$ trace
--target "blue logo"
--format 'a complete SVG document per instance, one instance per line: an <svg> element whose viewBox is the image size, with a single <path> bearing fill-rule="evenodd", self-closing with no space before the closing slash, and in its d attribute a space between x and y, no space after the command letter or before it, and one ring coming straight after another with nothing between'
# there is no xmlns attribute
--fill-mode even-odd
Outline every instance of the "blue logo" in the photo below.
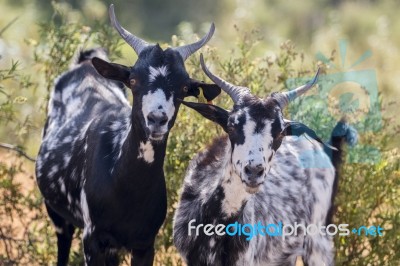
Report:
<svg viewBox="0 0 400 266"><path fill-rule="evenodd" d="M351 233L359 235L372 236L383 236L383 228L379 226L369 226L371 227L361 226L358 228L354 228L350 231L348 228L349 224L330 224L326 226L321 224L310 224L306 225L295 222L293 225L289 224L284 224L280 221L277 223L263 223L260 221L255 224L243 224L236 222L227 225L223 224L201 224L195 225L196 220L192 219L188 224L188 235L191 236L193 235L198 236L201 234L208 236L216 235L221 236L225 235L232 236L246 236L245 240L249 241L256 236L260 236L281 237L284 241L288 236L309 235L324 235L335 236L333 235L347 236Z"/></svg>
<svg viewBox="0 0 400 266"><path fill-rule="evenodd" d="M342 66L337 66L321 53L316 54L316 59L322 62L331 69L336 70L336 73L331 73L320 76L317 88L313 88L307 95L297 98L289 107L290 116L292 120L300 121L316 131L317 134L325 140L329 140L332 130L334 134L346 134L347 139L350 144L355 143L357 139L357 131L359 135L370 132L376 132L382 129L382 120L378 92L378 85L375 70L370 69L362 70L352 70L373 54L369 50L362 55L353 63L349 66L346 65L347 42L343 40L339 43L340 56L342 62ZM376 147L363 143L359 143L353 147L349 151L346 159L348 163L377 163L380 159L380 152ZM286 85L290 88L295 88L308 82L312 77L306 78L295 78L287 80ZM324 168L325 166L323 161L321 165L304 165L304 167L313 167ZM342 118L346 118L346 122L336 128L335 127ZM305 153L304 157L310 156Z"/></svg>

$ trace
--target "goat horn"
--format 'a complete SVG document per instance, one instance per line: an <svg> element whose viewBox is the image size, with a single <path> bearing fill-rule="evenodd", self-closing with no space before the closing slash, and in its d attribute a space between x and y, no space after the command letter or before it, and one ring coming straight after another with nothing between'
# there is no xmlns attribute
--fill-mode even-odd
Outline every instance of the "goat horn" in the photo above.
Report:
<svg viewBox="0 0 400 266"><path fill-rule="evenodd" d="M112 3L109 8L109 14L111 22L114 28L118 31L120 35L135 51L138 56L143 50L143 49L147 47L149 45L148 43L132 34L128 31L122 27L116 18L114 10L114 6Z"/></svg>
<svg viewBox="0 0 400 266"><path fill-rule="evenodd" d="M200 57L200 62L203 70L208 77L231 97L234 103L235 104L239 102L245 95L250 94L250 90L248 88L244 87L236 86L227 82L226 81L211 73L209 69L206 66L204 61L203 54L201 54Z"/></svg>
<svg viewBox="0 0 400 266"><path fill-rule="evenodd" d="M314 78L309 82L308 83L290 91L281 93L273 93L272 97L277 100L279 104L282 109L299 96L303 94L313 87L317 82L319 75L320 71L319 67L318 70Z"/></svg>
<svg viewBox="0 0 400 266"><path fill-rule="evenodd" d="M213 35L215 30L215 26L214 23L212 23L208 33L201 39L198 41L194 43L178 47L175 48L176 51L180 54L184 61L191 55L201 48L202 47L211 39Z"/></svg>

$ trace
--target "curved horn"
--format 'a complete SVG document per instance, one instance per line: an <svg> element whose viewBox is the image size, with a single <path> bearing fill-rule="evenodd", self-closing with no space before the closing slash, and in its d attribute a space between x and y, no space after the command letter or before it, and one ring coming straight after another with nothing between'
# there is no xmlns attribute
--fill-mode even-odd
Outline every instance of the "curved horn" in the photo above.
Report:
<svg viewBox="0 0 400 266"><path fill-rule="evenodd" d="M200 62L203 70L209 78L230 96L235 104L241 100L245 95L250 94L250 90L248 88L244 87L236 86L227 82L226 81L211 73L207 67L206 66L204 61L203 54L201 54L200 57Z"/></svg>
<svg viewBox="0 0 400 266"><path fill-rule="evenodd" d="M118 31L120 35L135 51L138 56L142 50L149 45L148 43L132 34L121 26L116 18L114 11L114 6L112 3L109 8L109 14L111 22L114 28Z"/></svg>
<svg viewBox="0 0 400 266"><path fill-rule="evenodd" d="M308 83L297 88L286 92L279 93L275 93L271 96L274 98L278 101L279 104L282 109L288 105L288 104L299 96L303 94L313 87L316 83L320 72L320 68L318 68L318 70L314 78L309 82Z"/></svg>
<svg viewBox="0 0 400 266"><path fill-rule="evenodd" d="M213 35L215 30L215 26L214 23L212 23L208 33L201 39L198 41L194 43L178 47L177 46L174 50L178 51L184 61L191 55L201 48L202 47L210 40Z"/></svg>

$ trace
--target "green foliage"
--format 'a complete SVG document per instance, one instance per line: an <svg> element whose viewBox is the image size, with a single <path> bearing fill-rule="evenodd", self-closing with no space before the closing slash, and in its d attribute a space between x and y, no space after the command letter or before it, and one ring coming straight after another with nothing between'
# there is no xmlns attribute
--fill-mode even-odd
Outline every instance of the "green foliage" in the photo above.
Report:
<svg viewBox="0 0 400 266"><path fill-rule="evenodd" d="M27 174L22 167L23 161L19 161L19 162L11 164L0 163L0 215L2 222L0 232L0 238L1 246L4 247L4 252L0 253L0 260L6 265L11 265L26 261L26 258L33 246L36 251L37 244L43 242L37 238L30 238L30 227L34 225L34 221L30 219L26 219L26 215L32 210L39 215L43 212L40 204L34 204L36 203L32 195L23 193L21 185L16 179L18 174ZM34 261L41 261L39 252L32 253ZM18 230L14 225L19 224L23 229L22 231ZM36 234L40 234L40 230L36 230ZM27 245L28 239L33 240ZM45 218L43 215L41 218ZM46 237L46 235L41 236Z"/></svg>
<svg viewBox="0 0 400 266"><path fill-rule="evenodd" d="M28 136L31 127L29 117L29 115L24 115L19 108L26 103L27 99L22 95L21 91L26 88L35 89L35 84L31 80L29 76L21 74L19 70L19 61L12 61L11 66L7 69L0 69L0 125L5 126L12 130L16 133L12 137L12 141L19 142Z"/></svg>
<svg viewBox="0 0 400 266"><path fill-rule="evenodd" d="M380 225L386 229L384 236L380 237L367 237L352 235L343 237L335 236L335 245L337 249L337 265L397 265L400 260L396 251L400 245L398 231L400 220L400 190L398 189L400 180L400 161L398 153L388 156L385 152L380 161L376 165L372 159L368 164L345 164L342 170L339 192L335 205L339 206L335 219L335 223L348 223L352 226L371 225ZM279 51L273 57L269 56L262 58L250 56L258 40L257 32L245 33L238 32L242 37L228 59L224 60L217 57L218 52L213 49L207 51L205 57L208 65L218 66L215 73L235 84L247 86L260 97L265 97L274 91L288 89L287 79L307 76L312 77L315 72L302 54L297 51L293 43L289 41L282 44ZM179 198L179 192L184 174L190 158L209 143L216 136L222 134L221 129L186 107L181 107L178 119L170 135L165 168L167 179L169 207L167 218L157 243L159 250L169 250L172 245L172 220ZM304 122L316 131L327 141L333 128L340 118L339 103L333 98L328 99L336 103L334 110L328 110L326 104L316 97L307 97L297 101L290 106L287 117L294 120ZM364 133L364 128L371 128L371 124L382 123L380 116L372 114L363 120L358 130L363 133L360 137L360 143L373 145L383 151L387 150L388 132L372 133ZM194 56L190 59L188 71L197 78L204 78L203 74L199 72L199 65L198 56ZM164 254L159 255L159 264L179 265L180 261L176 259L176 254L171 253L169 257ZM370 155L356 148L348 150L349 156L359 156L348 161L361 161L359 157L364 158ZM231 101L223 94L217 99L216 104L220 106L231 107ZM326 66L318 62L322 69L322 73L326 73ZM308 81L300 78L301 83ZM335 60L333 51L331 60ZM389 122L383 121L384 125Z"/></svg>
<svg viewBox="0 0 400 266"><path fill-rule="evenodd" d="M388 140L391 136L386 132L382 131L374 132L365 132L359 129L360 139L356 147L347 149L347 161L341 169L341 178L339 182L339 192L335 200L335 204L338 208L334 220L334 224L349 224L349 230L363 226L380 226L385 229L383 236L360 236L353 234L346 236L335 236L336 258L337 265L398 265L400 258L396 251L400 245L400 240L398 232L400 223L400 191L399 187L400 181L400 154L395 150L391 150L388 146ZM331 129L335 126L337 120L329 112L321 100L311 96L309 99L301 100L292 105L290 113L294 113L294 120L302 121L318 132L325 140L329 137ZM380 152L379 156L369 153L367 149L359 145L368 145ZM363 121L363 126L368 127L368 123L377 123L377 118L373 116ZM389 124L384 119L383 124Z"/></svg>
<svg viewBox="0 0 400 266"><path fill-rule="evenodd" d="M36 63L40 66L44 74L46 88L49 96L51 88L56 77L67 70L73 58L79 50L83 50L89 46L95 44L106 49L112 55L112 59L121 56L121 52L119 49L121 42L118 34L109 26L103 23L97 22L94 30L89 27L76 22L69 21L64 13L68 12L63 5L57 4L53 2L55 12L51 21L40 23L40 43L35 42L31 43L35 46L34 59ZM59 26L54 20L62 20Z"/></svg>
<svg viewBox="0 0 400 266"><path fill-rule="evenodd" d="M260 38L257 31L243 32L236 27L237 33L241 36L237 44L237 48L231 51L228 59L223 60L218 57L218 51L214 48L203 48L205 55L206 64L217 68L214 72L232 83L250 87L252 92L263 98L267 96L273 91L280 91L285 85L281 76L298 73L293 70L289 71L289 65L297 60L292 42L285 42L281 47L274 60L270 57L251 59L252 52ZM167 181L168 211L166 220L160 232L157 243L157 250L173 250L172 233L172 221L179 199L182 182L189 162L195 154L206 147L217 136L224 134L223 130L214 123L210 122L194 111L184 106L181 106L176 122L169 136L166 159L164 168ZM190 58L187 64L187 70L192 77L202 80L207 79L200 67L199 52ZM174 252L170 254L157 254L156 258L159 265L180 265L182 262ZM230 98L223 93L215 100L214 104L230 109L233 104Z"/></svg>
<svg viewBox="0 0 400 266"><path fill-rule="evenodd" d="M95 26L95 30L77 23L70 22L65 19L60 27L53 23L57 16L64 19L61 7L55 5L56 12L52 21L40 24L41 37L39 41L33 40L27 40L30 45L34 47L34 56L35 66L43 75L38 82L43 84L38 91L36 82L31 81L31 76L23 73L18 62L13 61L8 69L0 69L0 125L11 132L6 140L18 145L9 145L5 143L0 143L0 148L13 150L31 160L25 152L26 140L33 136L32 129L43 128L43 123L45 116L45 108L40 108L41 112L36 113L35 121L29 113L25 114L27 105L46 106L54 80L58 75L67 70L77 51L91 45L104 47L113 54L115 58L120 56L119 47L121 43L109 26L99 24ZM44 209L41 196L33 180L33 166L25 159L0 153L0 218L1 222L0 239L0 264L11 265L17 264L36 265L45 265L56 262L56 244L55 233ZM82 265L83 259L80 246L80 241L73 246L70 262L71 265ZM33 103L23 96L24 92L38 101ZM36 98L36 92L46 96ZM30 189L23 189L26 185ZM76 236L80 235L79 229ZM38 120L40 124L36 124ZM29 178L28 182L25 178Z"/></svg>
<svg viewBox="0 0 400 266"><path fill-rule="evenodd" d="M42 264L46 264L49 259L48 253L53 257L54 251L54 239L48 231L50 227L43 208L37 189L33 189L33 175L31 170L24 165L29 163L29 161L15 156L11 156L4 153L0 153L0 219L1 223L0 234L0 261L2 265L13 265L22 263L29 264L33 262ZM19 95L22 89L35 90L35 84L31 82L29 76L22 74L18 67L18 62L12 62L9 69L0 70L0 125L4 126L10 130L9 139L19 144L18 146L8 145L0 142L0 148L12 149L28 158L24 151L24 139L30 136L31 121L29 116L24 117L21 111L21 107L27 104L27 99ZM29 189L23 187L22 183L27 184L31 184Z"/></svg>
<svg viewBox="0 0 400 266"><path fill-rule="evenodd" d="M400 165L399 154L396 155L397 159L389 158L394 155L387 154L380 163L367 165L346 165L343 169L344 174L340 184L340 191L336 200L336 203L339 208L335 220L336 223L348 223L350 229L364 225L368 227L372 225L380 225L384 230L384 235L380 237L358 235L352 234L335 238L335 245L337 249L337 256L336 260L338 265L399 265L400 257L398 250L400 243L400 238L398 233L400 228L400 189Z"/></svg>
<svg viewBox="0 0 400 266"><path fill-rule="evenodd" d="M383 152L377 164L345 164L342 170L339 192L336 202L338 209L335 218L335 223L348 223L352 226L379 224L386 229L383 237L359 236L334 237L337 250L337 265L396 265L400 263L400 257L397 251L400 245L398 233L400 221L400 156L386 145L391 132L382 131L378 133L366 133L361 135L360 142L376 146ZM34 46L35 69L40 69L42 86L37 90L45 100L30 103L19 95L14 88L17 87L35 91L35 83L31 82L29 76L21 75L16 62L12 63L9 69L0 71L0 124L10 130L16 131L20 128L24 128L19 138L11 139L21 148L25 147L23 140L31 137L29 129L33 126L42 129L45 113L43 107L38 114L41 125L34 125L23 115L22 106L28 104L45 106L55 78L67 69L77 50L99 45L108 49L112 58L120 57L121 40L110 28L100 24L93 29L65 19L60 25L52 21L41 24L41 40L29 42ZM32 178L33 168L23 158L7 157L0 152L0 217L1 221L0 240L0 250L5 246L5 252L0 254L0 264L46 265L55 263L56 257L55 233L45 212L40 195L36 187L24 191L21 180ZM211 47L203 48L207 65L211 66L214 72L230 82L249 87L258 97L265 97L272 92L288 89L287 79L307 76L312 77L318 63L326 74L329 70L326 66L303 55L291 41L283 42L278 51L262 56L254 56L257 45L261 40L258 31L248 31L236 28L236 33L240 37L234 48L223 59L219 56L223 52ZM180 189L187 166L192 157L215 137L224 133L218 126L206 120L192 110L182 106L168 142L165 171L168 194L168 209L167 218L159 233L156 244L156 265L183 265L183 263L172 244L172 220L179 198ZM326 139L336 122L325 106L313 97L309 97L292 105L288 111L287 117L307 124ZM199 57L197 53L186 62L187 70L192 77L202 80L207 80L200 68ZM81 241L76 241L71 256L71 265L82 265ZM233 102L223 93L214 103L225 108L230 108ZM21 234L15 231L16 221L20 221ZM56 6L56 17L63 18L61 10ZM373 117L363 124L376 123ZM332 60L336 59L332 53Z"/></svg>

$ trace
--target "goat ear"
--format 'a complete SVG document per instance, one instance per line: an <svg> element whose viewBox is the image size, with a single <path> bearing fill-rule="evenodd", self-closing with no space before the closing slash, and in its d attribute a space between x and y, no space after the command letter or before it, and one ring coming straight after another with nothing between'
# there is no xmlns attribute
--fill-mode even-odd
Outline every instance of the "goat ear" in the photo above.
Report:
<svg viewBox="0 0 400 266"><path fill-rule="evenodd" d="M218 85L214 84L209 84L202 81L194 80L196 79L191 79L190 85L186 96L193 96L197 98L201 95L200 90L208 102L213 100L214 99L221 93L221 89Z"/></svg>
<svg viewBox="0 0 400 266"><path fill-rule="evenodd" d="M282 134L283 134L287 136L301 136L301 135L306 133L307 135L320 143L325 147L332 149L336 149L330 145L323 142L318 136L315 131L314 131L305 125L299 122L292 121L288 120L285 120L285 124L286 124L285 128Z"/></svg>
<svg viewBox="0 0 400 266"><path fill-rule="evenodd" d="M92 64L99 74L106 78L122 82L128 86L129 88L129 78L130 72L128 67L119 64L111 63L108 62L101 59L97 57L93 57L95 58L92 58Z"/></svg>
<svg viewBox="0 0 400 266"><path fill-rule="evenodd" d="M223 128L226 133L227 131L227 126L229 114L229 112L217 106L209 104L200 103L188 102L182 101L182 104L195 110L201 114L204 117L218 124Z"/></svg>

